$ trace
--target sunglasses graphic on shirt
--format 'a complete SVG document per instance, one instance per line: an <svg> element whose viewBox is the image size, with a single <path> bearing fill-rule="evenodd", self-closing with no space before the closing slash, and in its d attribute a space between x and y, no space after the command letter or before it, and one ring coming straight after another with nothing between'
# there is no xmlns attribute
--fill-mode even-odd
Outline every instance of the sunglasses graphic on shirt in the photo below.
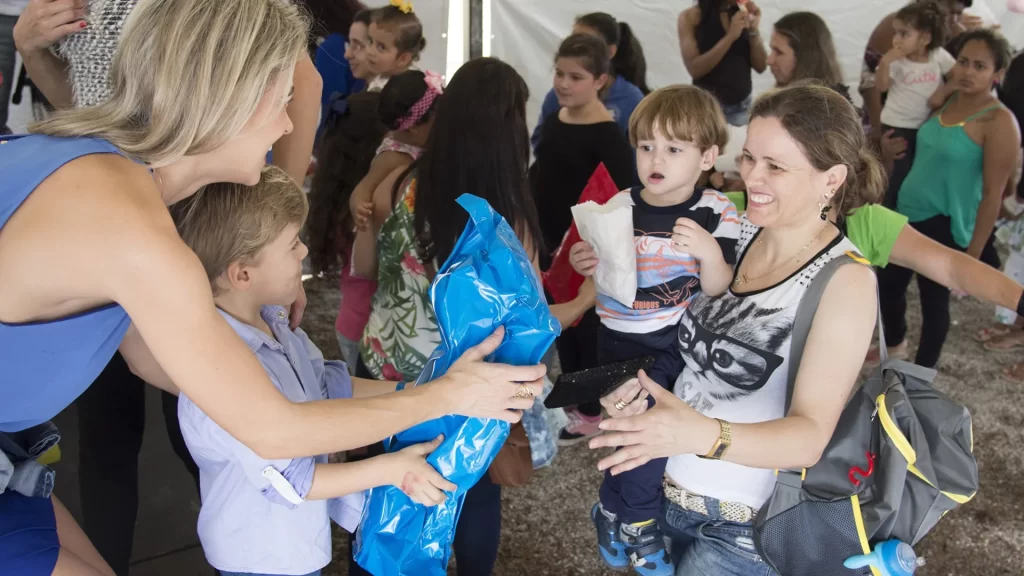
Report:
<svg viewBox="0 0 1024 576"><path fill-rule="evenodd" d="M727 385L747 393L757 391L763 387L777 368L782 364L783 358L776 354L762 350L729 336L712 332L696 322L688 310L679 326L678 339L681 352L692 368L695 364L706 377L714 377ZM738 319L741 323L748 320Z"/></svg>

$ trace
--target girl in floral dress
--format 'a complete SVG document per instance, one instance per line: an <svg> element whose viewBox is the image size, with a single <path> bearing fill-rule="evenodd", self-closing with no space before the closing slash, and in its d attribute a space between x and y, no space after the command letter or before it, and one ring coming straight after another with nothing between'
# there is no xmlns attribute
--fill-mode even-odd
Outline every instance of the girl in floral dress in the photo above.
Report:
<svg viewBox="0 0 1024 576"><path fill-rule="evenodd" d="M372 209L372 192L390 172L408 167L420 155L430 129L434 102L442 92L441 77L431 72L407 71L394 77L383 89L371 110L362 102L377 99L378 94L372 92L333 103L326 124L323 161L313 182L310 221L311 257L315 274L341 267L341 303L335 325L342 355L353 374L369 378L373 375L359 368L359 344L370 313L371 299L377 288L373 279L352 274L352 252L357 228L367 230Z"/></svg>
<svg viewBox="0 0 1024 576"><path fill-rule="evenodd" d="M364 241L368 235L361 231L356 240L355 273L378 280L369 320L361 344L361 359L375 378L416 379L441 339L429 297L430 283L442 263L449 257L469 217L456 203L456 198L466 192L482 197L516 230L528 252L535 255L541 251L538 219L526 180L530 147L524 112L529 93L524 80L512 67L494 58L481 58L468 62L455 74L436 107L434 121L423 155L408 168L391 173L374 192L372 226L374 245ZM468 492L455 534L454 549L459 576L491 575L500 542L501 511L500 490L486 475ZM564 327L573 323L583 312L594 305L594 289L590 282L575 301L551 308Z"/></svg>

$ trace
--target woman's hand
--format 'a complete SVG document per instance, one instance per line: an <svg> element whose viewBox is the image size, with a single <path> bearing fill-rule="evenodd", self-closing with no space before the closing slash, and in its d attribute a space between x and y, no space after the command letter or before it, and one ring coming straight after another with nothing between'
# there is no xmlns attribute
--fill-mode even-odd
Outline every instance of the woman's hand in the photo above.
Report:
<svg viewBox="0 0 1024 576"><path fill-rule="evenodd" d="M425 460L434 450L438 448L443 440L443 436L439 436L430 442L413 445L394 453L388 454L382 457L389 459L392 469L391 478L391 484L399 488L416 503L427 506L435 506L443 503L446 498L445 492L452 492L456 490L457 486L444 478Z"/></svg>
<svg viewBox="0 0 1024 576"><path fill-rule="evenodd" d="M748 23L748 28L758 33L761 20L762 13L759 7L752 1L748 1L745 5L748 15L749 25Z"/></svg>
<svg viewBox="0 0 1024 576"><path fill-rule="evenodd" d="M882 135L880 145L881 153L883 158L886 162L890 162L896 159L900 159L904 158L908 143L904 138L894 137L895 130L891 129Z"/></svg>
<svg viewBox="0 0 1024 576"><path fill-rule="evenodd" d="M437 386L440 398L451 406L451 413L472 417L500 419L512 423L518 422L522 416L521 411L529 409L534 405L534 397L543 393L543 378L546 373L546 367L542 365L520 367L486 362L485 358L497 349L502 342L505 334L504 327L499 327L495 332L480 344L470 349L450 368L445 376L429 386Z"/></svg>
<svg viewBox="0 0 1024 576"><path fill-rule="evenodd" d="M742 11L737 11L731 19L729 28L726 35L734 42L739 39L742 34L748 27L750 23L749 14Z"/></svg>
<svg viewBox="0 0 1024 576"><path fill-rule="evenodd" d="M980 29L985 27L984 19L979 16L972 14L963 14L959 20L959 24L963 31L968 32Z"/></svg>
<svg viewBox="0 0 1024 576"><path fill-rule="evenodd" d="M585 277L589 277L594 274L599 263L599 260L592 246L588 242L582 241L573 245L570 250L569 259L570 263L576 272Z"/></svg>
<svg viewBox="0 0 1024 576"><path fill-rule="evenodd" d="M638 378L630 380L600 400L601 404L612 419L621 419L634 417L647 411L649 393L643 389ZM645 375L641 370L640 374Z"/></svg>
<svg viewBox="0 0 1024 576"><path fill-rule="evenodd" d="M24 53L37 51L46 49L61 39L84 28L86 24L84 19L87 15L87 0L30 0L15 25L13 34L18 51Z"/></svg>
<svg viewBox="0 0 1024 576"><path fill-rule="evenodd" d="M664 389L641 371L638 376L640 385L656 402L655 406L634 416L603 421L600 425L601 430L612 432L591 439L589 445L593 449L605 447L622 447L622 449L599 461L598 468L602 471L610 469L613 476L634 469L652 460L681 454L704 453L714 444L714 440L706 441L707 446L694 446L709 437L712 424L717 431L717 422L703 416L668 390Z"/></svg>

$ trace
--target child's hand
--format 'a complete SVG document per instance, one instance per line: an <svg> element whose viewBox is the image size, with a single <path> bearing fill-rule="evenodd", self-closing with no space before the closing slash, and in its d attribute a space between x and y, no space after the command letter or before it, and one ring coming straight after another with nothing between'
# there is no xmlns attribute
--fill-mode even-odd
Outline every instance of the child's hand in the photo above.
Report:
<svg viewBox="0 0 1024 576"><path fill-rule="evenodd" d="M882 60L890 64L895 61L903 59L906 57L906 53L900 48L894 46L883 56Z"/></svg>
<svg viewBox="0 0 1024 576"><path fill-rule="evenodd" d="M443 478L431 465L426 462L426 458L441 444L444 436L439 436L432 441L410 446L398 452L386 455L393 462L392 484L398 487L415 502L427 506L435 506L443 502L446 498L444 492L452 492L456 490L457 486Z"/></svg>
<svg viewBox="0 0 1024 576"><path fill-rule="evenodd" d="M688 253L695 258L701 261L708 259L722 256L721 248L715 238L706 230L689 218L679 218L673 230L672 242L673 246Z"/></svg>
<svg viewBox="0 0 1024 576"><path fill-rule="evenodd" d="M373 210L374 206L372 202L366 202L360 204L355 211L353 219L355 223L357 230L365 232L369 230L373 215Z"/></svg>
<svg viewBox="0 0 1024 576"><path fill-rule="evenodd" d="M572 246L570 250L569 260L575 271L585 277L589 277L593 275L599 262L598 258L591 245L585 241L581 241Z"/></svg>

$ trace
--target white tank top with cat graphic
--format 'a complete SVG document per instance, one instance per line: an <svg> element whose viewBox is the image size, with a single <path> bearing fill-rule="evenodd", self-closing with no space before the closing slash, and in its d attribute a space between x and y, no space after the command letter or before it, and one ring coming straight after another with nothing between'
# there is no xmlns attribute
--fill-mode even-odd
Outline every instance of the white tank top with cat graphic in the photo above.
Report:
<svg viewBox="0 0 1024 576"><path fill-rule="evenodd" d="M810 282L827 262L847 252L858 254L853 244L843 236L839 236L802 268L780 283L762 290L737 294L731 291L717 297L700 294L693 300L679 323L678 343L685 367L674 385L674 393L704 415L734 423L755 423L778 419L784 416L791 335L798 305ZM668 459L666 473L673 482L687 491L725 501L741 503L759 509L771 494L776 480L774 470L756 469L728 462L702 459L694 455L678 455ZM740 238L737 245L738 265L760 230L743 216Z"/></svg>

